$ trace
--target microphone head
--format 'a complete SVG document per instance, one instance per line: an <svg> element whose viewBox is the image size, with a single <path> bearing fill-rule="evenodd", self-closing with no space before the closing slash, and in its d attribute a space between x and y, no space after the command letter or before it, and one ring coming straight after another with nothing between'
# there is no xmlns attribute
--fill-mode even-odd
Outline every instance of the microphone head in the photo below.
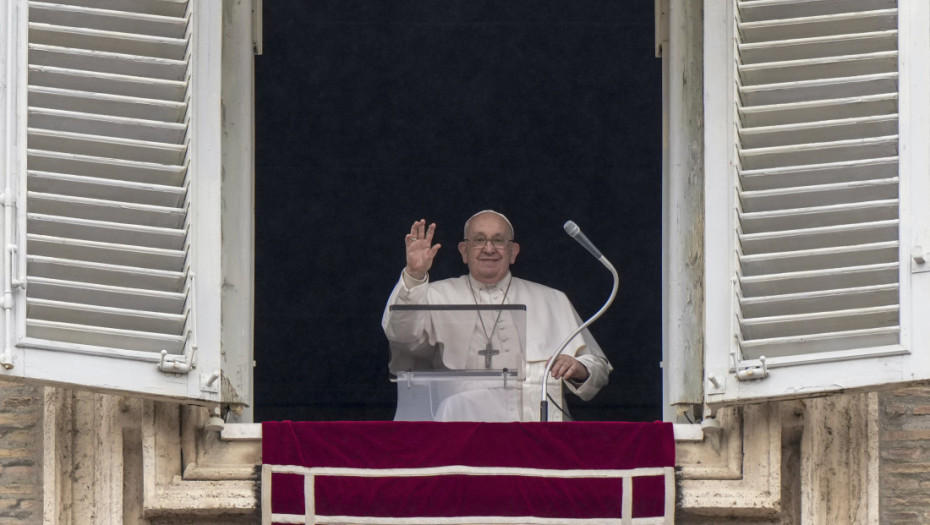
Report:
<svg viewBox="0 0 930 525"><path fill-rule="evenodd" d="M564 223L563 228L570 236L574 237L578 235L581 230L573 220L569 220Z"/></svg>

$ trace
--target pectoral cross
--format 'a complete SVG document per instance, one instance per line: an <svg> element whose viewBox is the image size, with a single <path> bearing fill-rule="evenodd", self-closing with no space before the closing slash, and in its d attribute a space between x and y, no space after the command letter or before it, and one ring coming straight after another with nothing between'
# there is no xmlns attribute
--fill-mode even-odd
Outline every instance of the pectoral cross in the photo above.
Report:
<svg viewBox="0 0 930 525"><path fill-rule="evenodd" d="M478 351L478 355L483 355L485 358L485 368L490 369L492 365L492 356L500 354L500 350L493 349L489 340L485 349Z"/></svg>

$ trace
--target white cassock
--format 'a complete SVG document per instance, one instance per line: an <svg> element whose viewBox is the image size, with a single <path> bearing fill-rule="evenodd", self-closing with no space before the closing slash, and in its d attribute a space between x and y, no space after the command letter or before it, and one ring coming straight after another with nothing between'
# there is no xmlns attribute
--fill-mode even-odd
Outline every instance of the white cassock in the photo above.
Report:
<svg viewBox="0 0 930 525"><path fill-rule="evenodd" d="M476 318L474 325L456 326L432 323L428 315L391 312L390 305L507 304L526 305L525 367L522 391L511 389L511 395L522 396L522 421L538 421L542 379L547 361L559 345L583 323L565 294L550 287L513 277L509 273L496 285L486 285L467 276L420 284L403 275L393 290L384 312L382 324L391 346L390 371L395 373L406 370L453 369L485 369L485 359L468 348L485 348L489 331L492 345L502 353L494 358L506 362L509 352L518 352L522 342L508 322L509 312L505 310L498 320L498 311L485 311L484 325ZM588 330L584 330L567 345L563 353L574 357L588 369L589 377L583 382L549 380L548 392L565 407L561 392L561 384L585 401L589 400L606 384L612 368L601 349ZM476 389L456 395L456 403L446 403L436 411L436 420L516 421L521 419L519 413L489 399L487 389ZM549 421L562 421L562 415L555 407L549 406Z"/></svg>

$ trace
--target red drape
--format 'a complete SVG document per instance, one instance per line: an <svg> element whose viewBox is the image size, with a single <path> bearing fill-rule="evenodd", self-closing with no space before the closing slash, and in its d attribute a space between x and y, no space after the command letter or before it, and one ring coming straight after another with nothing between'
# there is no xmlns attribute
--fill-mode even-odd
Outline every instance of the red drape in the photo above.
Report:
<svg viewBox="0 0 930 525"><path fill-rule="evenodd" d="M551 469L624 469L674 466L674 437L671 423L572 422L568 423L445 423L423 422L286 422L263 422L263 464L315 467L407 468L461 465L480 467L521 467ZM316 514L390 517L525 516L580 518L621 517L621 479L563 479L510 476L446 476L395 478L320 477L316 478ZM272 484L272 509L273 513L304 514L302 476L275 473ZM663 516L664 506L664 481L660 476L634 479L633 517Z"/></svg>

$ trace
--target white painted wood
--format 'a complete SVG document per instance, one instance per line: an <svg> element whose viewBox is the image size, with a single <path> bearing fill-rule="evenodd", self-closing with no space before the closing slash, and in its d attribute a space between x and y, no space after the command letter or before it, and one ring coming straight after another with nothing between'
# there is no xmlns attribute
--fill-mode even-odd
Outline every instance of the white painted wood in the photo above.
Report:
<svg viewBox="0 0 930 525"><path fill-rule="evenodd" d="M873 32L823 36L775 41L751 43L740 43L738 47L742 64L748 64L800 60L841 55L859 55L897 50L897 30L886 30Z"/></svg>
<svg viewBox="0 0 930 525"><path fill-rule="evenodd" d="M187 21L181 16L174 17L129 11L120 11L75 5L66 5L55 3L31 1L29 5L31 12L30 17L31 21L60 26L90 28L118 32L167 37L180 39L185 37Z"/></svg>
<svg viewBox="0 0 930 525"><path fill-rule="evenodd" d="M62 131L72 131L91 135L114 136L145 141L172 143L177 143L183 141L186 130L186 124L179 122L165 122L107 115L103 115L67 110L32 107L29 113L30 125L45 129L54 129Z"/></svg>
<svg viewBox="0 0 930 525"><path fill-rule="evenodd" d="M164 350L173 356L182 355L187 341L186 337L179 335L168 335L146 331L71 323L38 319L29 319L26 329L27 336L20 341L20 346L27 348L30 359L36 359L35 349L48 349L117 358L136 359L144 358L153 363L158 363L158 352ZM82 377L75 376L70 379L69 384L82 385ZM107 366L120 366L117 361L107 361ZM85 386L92 388L98 385L90 383ZM131 385L124 387L129 391ZM84 347L91 351L82 351ZM65 373L66 376L74 374Z"/></svg>
<svg viewBox="0 0 930 525"><path fill-rule="evenodd" d="M851 96L767 104L749 107L741 107L739 111L742 124L744 128L804 122L813 122L828 119L853 118L872 115L893 114L897 112L897 93L879 93L859 96ZM818 158L813 164L822 164L828 162ZM818 96L818 93L806 92L806 96ZM887 87L883 84L877 87Z"/></svg>
<svg viewBox="0 0 930 525"><path fill-rule="evenodd" d="M222 370L222 326L223 254L221 217L223 212L222 191L222 66L222 29L223 3L206 0L195 0L191 23L193 30L192 46L197 60L193 61L191 93L191 147L190 170L197 175L190 180L189 199L191 203L190 218L191 272L197 276L193 283L190 325L193 329L191 346L198 351L199 373L211 373ZM232 386L224 378L222 395L237 402L249 394L228 391ZM191 396L200 395L199 384L191 382Z"/></svg>
<svg viewBox="0 0 930 525"><path fill-rule="evenodd" d="M775 168L764 170L743 170L741 179L743 191L758 191L770 189L789 188L798 188L808 185L831 184L839 183L848 184L863 180L886 180L890 178L897 178L897 156L865 161L856 161Z"/></svg>
<svg viewBox="0 0 930 525"><path fill-rule="evenodd" d="M93 305L117 307L125 307L129 306L140 307L144 310L169 313L182 313L185 302L185 295L181 293L161 292L155 290L103 285L90 283L76 283L69 281L36 277L30 280L31 296L38 299L54 297L71 302L80 300Z"/></svg>
<svg viewBox="0 0 930 525"><path fill-rule="evenodd" d="M11 231L21 247L8 265L7 280L26 280L25 294L18 288L12 319L4 333L16 345L2 361L12 366L0 373L56 384L190 401L242 401L241 384L221 379L221 388L203 388L200 374L222 373L221 346L223 267L221 257L221 112L223 3L207 0L174 2L86 0L72 4L5 0L4 52L19 59L2 61L16 78L16 100L0 93L6 166L3 177L14 184L16 229ZM196 373L167 373L157 370L164 358L169 370L187 370L193 361ZM251 108L251 91L239 103ZM237 325L242 313L227 319ZM251 189L251 167L245 188ZM242 72L251 83L251 69Z"/></svg>
<svg viewBox="0 0 930 525"><path fill-rule="evenodd" d="M927 52L927 5L918 1L882 2L793 0L786 2L736 2L727 21L716 19L715 34L705 24L705 38L724 49L733 41L739 52L731 63L705 53L705 69L714 68L718 79L728 72L728 85L705 90L705 122L724 119L736 128L736 137L729 137L727 129L708 126L706 170L722 173L724 164L734 168L729 185L708 179L706 200L715 202L714 221L708 207L708 267L717 258L718 269L707 272L707 286L727 296L708 304L707 332L709 352L705 373L726 379L724 387L707 392L709 403L811 395L815 392L864 389L930 376L930 361L912 340L924 329L913 313L930 307L929 294L915 284L927 274L910 272L911 243L930 247L930 213L916 211L914 188L929 188L930 159L927 154L930 74L917 57ZM739 382L734 375L741 362L765 357L770 376L761 380ZM730 223L719 203L726 201L738 220ZM724 13L719 9L709 11L715 19ZM722 257L735 253L735 262ZM728 101L716 102L724 93Z"/></svg>
<svg viewBox="0 0 930 525"><path fill-rule="evenodd" d="M177 122L183 120L186 109L185 101L164 100L109 93L87 91L79 89L71 89L64 87L39 86L34 85L29 87L30 99L34 107L70 108L101 115L117 115L126 117L167 122Z"/></svg>
<svg viewBox="0 0 930 525"><path fill-rule="evenodd" d="M668 140L664 162L665 179L663 200L666 213L663 250L664 291L663 298L663 371L667 388L667 404L686 408L702 403L701 378L694 373L703 362L704 306L704 260L702 248L704 240L704 205L703 200L704 170L701 144L703 104L701 55L702 28L699 4L688 0L674 0L667 5L670 18L669 41L662 59L666 69L664 82L668 90L665 98L667 121ZM665 421L676 421L671 411L666 410Z"/></svg>
<svg viewBox="0 0 930 525"><path fill-rule="evenodd" d="M930 4L917 0L898 0L901 13L900 77L902 111L900 124L901 144L901 214L904 219L901 234L902 328L902 343L913 352L906 367L907 377L914 379L925 377L930 366L930 328L927 322L927 315L930 310L930 274L911 272L911 248L930 246L930 211L925 196L930 194L930 127L930 68L926 58L930 53L930 37L927 30L930 25Z"/></svg>
<svg viewBox="0 0 930 525"><path fill-rule="evenodd" d="M71 64L72 67L56 67L40 65L30 65L30 83L35 86L103 93L143 99L174 101L183 101L186 91L186 83L182 81L118 74L80 70L73 67L80 64Z"/></svg>
<svg viewBox="0 0 930 525"><path fill-rule="evenodd" d="M808 17L846 11L864 11L894 8L897 4L896 0L754 0L739 2L742 20L751 21L798 17ZM840 8L833 7L837 4L841 5Z"/></svg>
<svg viewBox="0 0 930 525"><path fill-rule="evenodd" d="M843 8L842 4L832 2L821 2L822 6L828 10L825 14L806 16L799 12L792 12L797 4L785 3L780 10L770 13L771 18L759 21L751 21L739 23L739 30L743 37L743 41L751 43L763 41L807 38L811 37L892 30L897 27L897 9L892 8L872 10L870 5L862 5L863 10L856 12L842 12ZM740 2L740 8L751 4L751 2Z"/></svg>
<svg viewBox="0 0 930 525"><path fill-rule="evenodd" d="M44 171L97 177L117 180L169 185L181 187L187 172L186 166L174 166L101 157L83 154L78 154L30 149L28 155L30 167L37 171Z"/></svg>
<svg viewBox="0 0 930 525"><path fill-rule="evenodd" d="M744 103L752 107L763 107L769 105L800 103L807 101L824 101L854 97L873 96L877 93L892 93L897 91L897 72L885 72L876 74L782 82L739 87L739 93Z"/></svg>
<svg viewBox="0 0 930 525"><path fill-rule="evenodd" d="M98 49L102 51L130 54L177 60L184 59L188 42L183 37L175 38L90 28L59 25L49 23L29 22L30 33L37 39L49 45L68 47Z"/></svg>
<svg viewBox="0 0 930 525"><path fill-rule="evenodd" d="M705 347L704 394L707 401L722 397L723 389L713 386L707 378L713 375L723 387L730 368L730 353L735 351L735 339L733 335L733 301L735 297L734 282L736 255L732 248L735 222L734 191L734 119L735 105L731 103L736 83L733 78L734 32L733 3L713 0L704 0L704 132L705 220L704 253L705 259L705 289L714 291L705 295Z"/></svg>
<svg viewBox="0 0 930 525"><path fill-rule="evenodd" d="M62 195L102 199L104 201L115 201L177 208L183 204L184 192L183 187L85 176L34 170L29 170L30 190L45 193L57 192Z"/></svg>
<svg viewBox="0 0 930 525"><path fill-rule="evenodd" d="M255 357L253 351L254 329L254 256L255 250L254 227L255 150L254 139L254 49L252 44L255 38L255 2L241 1L224 3L223 62L222 85L224 145L222 154L223 178L222 258L223 262L223 290L221 299L223 312L222 339L224 376L236 391L253 400ZM253 422L253 405L229 413L226 424Z"/></svg>

